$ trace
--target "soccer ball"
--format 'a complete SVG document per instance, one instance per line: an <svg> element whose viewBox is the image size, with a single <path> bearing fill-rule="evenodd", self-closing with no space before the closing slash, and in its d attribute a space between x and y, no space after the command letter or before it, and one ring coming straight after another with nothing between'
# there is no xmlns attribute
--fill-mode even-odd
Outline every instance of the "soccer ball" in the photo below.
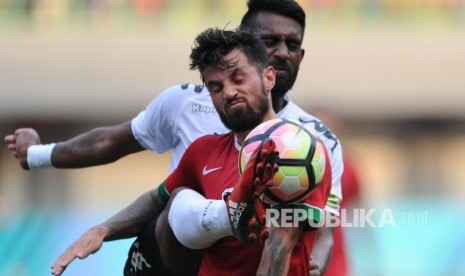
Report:
<svg viewBox="0 0 465 276"><path fill-rule="evenodd" d="M262 200L266 203L271 204L287 204L299 202L306 198L319 184L323 177L326 165L326 154L323 144L314 136L299 122L286 119L274 119L262 123L251 131L244 141L239 156L239 168L241 175L246 166L246 164L253 152L259 145L262 140L269 137L275 142L279 155L277 163L279 168L273 179L273 185L265 190Z"/></svg>

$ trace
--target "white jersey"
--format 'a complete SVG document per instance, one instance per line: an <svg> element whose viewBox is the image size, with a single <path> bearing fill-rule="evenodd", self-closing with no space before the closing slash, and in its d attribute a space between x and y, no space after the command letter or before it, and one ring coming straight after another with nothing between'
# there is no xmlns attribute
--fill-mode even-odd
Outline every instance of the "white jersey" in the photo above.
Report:
<svg viewBox="0 0 465 276"><path fill-rule="evenodd" d="M174 85L167 89L149 104L145 110L140 113L132 120L131 125L132 131L135 138L142 147L161 154L171 149L173 150L169 170L170 174L175 169L188 146L197 138L204 135L217 133L222 134L230 131L222 123L217 112L212 103L208 90L201 86L195 86L191 84Z"/></svg>
<svg viewBox="0 0 465 276"><path fill-rule="evenodd" d="M208 134L222 134L230 132L222 123L217 112L214 107L207 89L202 86L189 84L174 85L163 92L147 106L148 107L132 120L131 126L134 137L142 147L158 153L163 153L171 149L173 150L169 171L172 172L177 165L188 146L198 137ZM343 166L341 145L335 135L319 120L304 111L286 97L287 105L277 115L282 118L298 120L306 125L325 145L330 156L332 171L332 184L331 193L325 208L329 212L339 215L339 204L342 199L341 184L341 178Z"/></svg>

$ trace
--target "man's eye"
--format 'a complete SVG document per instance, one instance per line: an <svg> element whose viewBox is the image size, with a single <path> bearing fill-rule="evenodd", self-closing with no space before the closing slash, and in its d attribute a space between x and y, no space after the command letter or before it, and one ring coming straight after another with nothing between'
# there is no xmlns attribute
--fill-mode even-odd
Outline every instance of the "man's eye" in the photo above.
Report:
<svg viewBox="0 0 465 276"><path fill-rule="evenodd" d="M243 83L243 79L241 78L237 78L239 79L234 79L234 83L238 84L242 84Z"/></svg>
<svg viewBox="0 0 465 276"><path fill-rule="evenodd" d="M209 92L214 94L221 93L222 89L220 88L222 87L216 86L212 87L209 87L208 90L211 91Z"/></svg>
<svg viewBox="0 0 465 276"><path fill-rule="evenodd" d="M287 46L290 51L295 51L299 49L300 47L301 46L297 43L288 43L288 45Z"/></svg>
<svg viewBox="0 0 465 276"><path fill-rule="evenodd" d="M267 46L271 46L275 44L275 40L271 39L262 39L265 45Z"/></svg>

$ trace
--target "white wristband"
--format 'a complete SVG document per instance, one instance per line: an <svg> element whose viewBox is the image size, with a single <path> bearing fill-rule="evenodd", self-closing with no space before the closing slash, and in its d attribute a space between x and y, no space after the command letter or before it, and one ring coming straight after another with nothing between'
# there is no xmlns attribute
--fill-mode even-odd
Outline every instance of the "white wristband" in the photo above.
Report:
<svg viewBox="0 0 465 276"><path fill-rule="evenodd" d="M52 167L51 156L54 146L55 148L55 143L51 143L53 144L41 145L33 145L27 148L27 161L30 169L43 168L48 167Z"/></svg>

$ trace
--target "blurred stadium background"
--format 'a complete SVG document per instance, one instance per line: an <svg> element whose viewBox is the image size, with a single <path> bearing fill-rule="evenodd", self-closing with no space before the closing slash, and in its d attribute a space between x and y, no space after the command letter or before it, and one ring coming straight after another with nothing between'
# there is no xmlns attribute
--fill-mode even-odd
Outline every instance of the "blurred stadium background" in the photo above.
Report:
<svg viewBox="0 0 465 276"><path fill-rule="evenodd" d="M377 223L384 210L391 210L397 227L346 228L347 239L353 275L465 275L463 251L465 245L465 122L465 0L300 0L309 17L304 43L306 53L297 82L290 96L308 111L323 109L342 121L344 127L335 129L360 176L362 196L356 206L377 210L372 218ZM19 127L35 127L41 135L43 143L62 140L97 126L118 123L132 118L165 88L176 83L189 82L199 83L198 73L188 71L188 55L195 35L209 26L236 27L246 9L245 1L229 0L0 0L0 136L4 137ZM160 156L147 152L127 157L113 164L88 169L23 171L3 145L0 149L0 276L47 275L53 261L70 243L91 226L102 221L134 200L138 195L160 183L166 175L170 153ZM72 264L65 275L120 275L131 240L108 243L96 254Z"/></svg>

